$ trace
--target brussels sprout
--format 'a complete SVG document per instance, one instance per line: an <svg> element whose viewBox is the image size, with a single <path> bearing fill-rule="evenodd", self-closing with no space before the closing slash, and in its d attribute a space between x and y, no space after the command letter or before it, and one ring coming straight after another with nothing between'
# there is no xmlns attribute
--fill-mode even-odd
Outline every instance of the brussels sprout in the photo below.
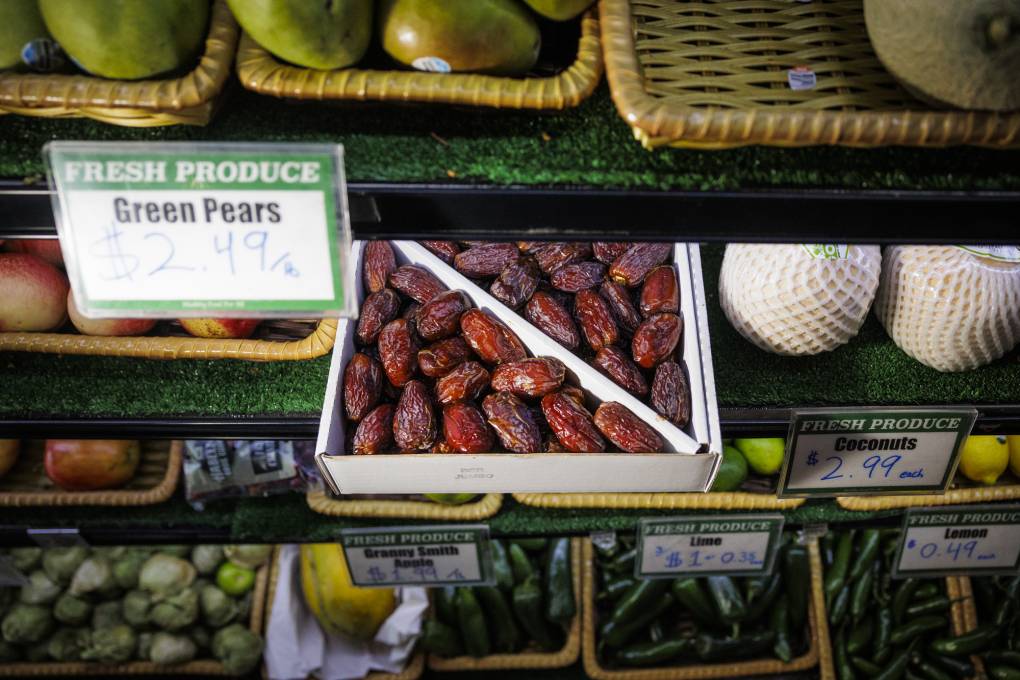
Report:
<svg viewBox="0 0 1020 680"><path fill-rule="evenodd" d="M128 547L120 546L115 547L95 547L92 549L92 553L95 557L97 555L105 558L112 563L124 556L130 549Z"/></svg>
<svg viewBox="0 0 1020 680"><path fill-rule="evenodd" d="M197 620L199 611L199 600L198 593L192 589L188 588L155 604L150 611L150 622L164 630L175 631L191 625Z"/></svg>
<svg viewBox="0 0 1020 680"><path fill-rule="evenodd" d="M225 669L229 674L238 675L246 674L255 668L261 658L263 643L261 638L239 624L232 624L220 630L214 635L212 645L213 656L223 663Z"/></svg>
<svg viewBox="0 0 1020 680"><path fill-rule="evenodd" d="M0 639L0 663L9 663L17 661L21 658L20 650L16 645L9 643L4 640Z"/></svg>
<svg viewBox="0 0 1020 680"><path fill-rule="evenodd" d="M39 567L42 559L43 552L41 548L37 547L27 547L23 548L12 548L9 552L14 567L19 571L23 573L27 573Z"/></svg>
<svg viewBox="0 0 1020 680"><path fill-rule="evenodd" d="M220 628L232 622L236 616L238 609L237 602L215 586L209 585L199 590L201 611L206 624L214 628Z"/></svg>
<svg viewBox="0 0 1020 680"><path fill-rule="evenodd" d="M199 592L205 587L212 584L211 580L203 577L199 577L191 584L191 588L192 588Z"/></svg>
<svg viewBox="0 0 1020 680"><path fill-rule="evenodd" d="M80 564L73 577L70 585L69 592L74 595L84 595L93 593L102 594L109 594L117 588L113 575L112 566L109 560L101 556L91 556Z"/></svg>
<svg viewBox="0 0 1020 680"><path fill-rule="evenodd" d="M82 652L89 644L91 634L87 628L62 628L49 638L47 645L47 650L50 657L57 661L75 661L80 660Z"/></svg>
<svg viewBox="0 0 1020 680"><path fill-rule="evenodd" d="M103 629L125 624L122 614L122 601L111 601L96 605L93 611L92 620L92 629Z"/></svg>
<svg viewBox="0 0 1020 680"><path fill-rule="evenodd" d="M86 600L67 593L63 593L57 600L54 606L53 614L55 619L64 624L73 626L82 625L88 621L92 611L92 606L90 602Z"/></svg>
<svg viewBox="0 0 1020 680"><path fill-rule="evenodd" d="M135 632L132 628L124 624L113 626L92 631L88 644L82 652L81 656L83 660L90 660L108 663L119 663L129 660L135 652L137 641Z"/></svg>
<svg viewBox="0 0 1020 680"><path fill-rule="evenodd" d="M191 639L184 635L179 635L163 632L158 632L153 635L149 658L153 663L165 665L185 663L194 659L197 653L197 647Z"/></svg>
<svg viewBox="0 0 1020 680"><path fill-rule="evenodd" d="M205 575L209 575L213 574L224 559L224 552L222 547L218 545L199 545L192 550L191 559L199 574Z"/></svg>
<svg viewBox="0 0 1020 680"><path fill-rule="evenodd" d="M113 562L113 577L119 587L128 590L138 588L139 576L142 566L146 562L150 555L149 551L139 550L130 550L118 559Z"/></svg>
<svg viewBox="0 0 1020 680"><path fill-rule="evenodd" d="M132 590L127 593L123 600L122 614L125 621L129 624L136 627L140 627L149 623L153 602L151 597L146 591L138 590Z"/></svg>
<svg viewBox="0 0 1020 680"><path fill-rule="evenodd" d="M201 625L197 625L190 628L186 631L187 633L200 649L209 649L212 641L212 634L207 627Z"/></svg>
<svg viewBox="0 0 1020 680"><path fill-rule="evenodd" d="M0 631L4 640L10 643L24 645L42 641L53 629L54 623L48 607L19 603L12 606L0 624Z"/></svg>
<svg viewBox="0 0 1020 680"><path fill-rule="evenodd" d="M155 599L161 599L177 593L187 588L194 580L196 576L196 570L192 564L182 559L161 553L157 553L149 558L143 565L139 577L139 586L153 595Z"/></svg>
<svg viewBox="0 0 1020 680"><path fill-rule="evenodd" d="M255 569L268 562L271 555L272 549L272 545L231 545L224 549L225 557L236 565L250 569Z"/></svg>
<svg viewBox="0 0 1020 680"><path fill-rule="evenodd" d="M191 552L192 548L188 546L172 545L160 546L156 547L156 552L174 557L187 558Z"/></svg>
<svg viewBox="0 0 1020 680"><path fill-rule="evenodd" d="M28 575L28 583L21 588L19 596L19 600L25 604L49 604L55 601L59 596L62 590L61 586L55 583L42 570L37 570Z"/></svg>
<svg viewBox="0 0 1020 680"><path fill-rule="evenodd" d="M148 632L140 632L137 637L137 641L135 657L143 660L149 658L153 634Z"/></svg>
<svg viewBox="0 0 1020 680"><path fill-rule="evenodd" d="M68 585L79 566L89 555L88 549L81 546L64 548L51 548L44 551L42 558L43 569L51 580L62 585Z"/></svg>

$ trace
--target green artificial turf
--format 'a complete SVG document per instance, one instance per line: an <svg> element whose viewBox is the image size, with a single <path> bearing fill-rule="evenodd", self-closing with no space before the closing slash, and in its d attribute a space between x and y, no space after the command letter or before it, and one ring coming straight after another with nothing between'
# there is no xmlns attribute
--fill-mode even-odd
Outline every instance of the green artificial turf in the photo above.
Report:
<svg viewBox="0 0 1020 680"><path fill-rule="evenodd" d="M764 187L821 187L875 189L973 190L1020 189L1020 153L965 147L950 149L893 148L869 150L826 147L791 149L756 147L719 151L661 149L649 153L635 141L627 125L619 118L604 84L582 106L560 113L516 112L466 108L362 104L334 105L317 102L291 102L252 94L234 84L222 109L208 127L123 128L81 119L58 120L5 115L0 143L0 178L44 178L40 149L45 142L56 139L76 140L340 142L345 145L347 176L352 181L447 182L542 185L546 184L628 188L709 190Z"/></svg>

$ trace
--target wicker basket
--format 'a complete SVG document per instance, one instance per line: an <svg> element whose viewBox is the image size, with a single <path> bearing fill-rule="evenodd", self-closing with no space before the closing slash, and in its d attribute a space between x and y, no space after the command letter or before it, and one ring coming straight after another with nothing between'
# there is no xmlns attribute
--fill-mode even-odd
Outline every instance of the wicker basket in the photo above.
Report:
<svg viewBox="0 0 1020 680"><path fill-rule="evenodd" d="M574 585L574 594L578 612L575 616L567 633L564 645L560 650L548 653L529 649L513 654L495 654L479 658L464 656L452 658L445 658L430 653L428 657L428 666L431 670L440 672L459 671L489 671L519 669L547 669L562 668L573 665L577 660L581 650L582 613L586 603L580 595L582 591L582 573L585 569L582 560L587 563L591 555L582 548L588 542L575 537L571 541L571 566Z"/></svg>
<svg viewBox="0 0 1020 680"><path fill-rule="evenodd" d="M12 470L0 480L0 507L61 506L135 506L156 504L168 500L174 492L180 476L184 444L180 441L142 441L140 461L135 475L123 488L112 490L86 491L67 491L57 488L44 473L44 442L40 440L24 440L17 463Z"/></svg>
<svg viewBox="0 0 1020 680"><path fill-rule="evenodd" d="M76 355L111 356L158 359L241 359L255 361L279 361L312 359L328 353L334 345L338 321L331 319L324 319L318 322L272 321L261 324L255 338L241 339L223 339L197 338L185 334L170 336L107 337L82 335L75 333L42 333L14 332L0 333L0 351L16 351Z"/></svg>
<svg viewBox="0 0 1020 680"><path fill-rule="evenodd" d="M476 500L458 505L447 505L427 500L417 500L412 498L390 499L335 497L324 491L309 491L306 496L308 505L314 512L325 515L339 517L365 517L444 521L473 521L485 519L493 516L498 512L502 504L502 494L487 494Z"/></svg>
<svg viewBox="0 0 1020 680"><path fill-rule="evenodd" d="M215 0L212 8L209 31L199 64L189 74L173 79L132 81L112 80L86 75L0 73L0 112L51 118L69 118L86 117L117 125L136 127L147 127L179 124L206 125L212 117L218 96L224 88L237 44L239 29L224 0Z"/></svg>
<svg viewBox="0 0 1020 680"><path fill-rule="evenodd" d="M584 670L588 676L597 680L699 680L713 678L725 678L798 672L811 668L818 664L822 642L820 630L824 628L824 596L822 588L821 559L811 559L811 593L808 624L810 633L809 648L805 654L786 663L776 659L764 659L705 665L690 664L638 669L609 669L602 667L596 653L597 608L595 602L596 593L594 552L590 541L586 541L584 548L583 614L584 618L583 647Z"/></svg>
<svg viewBox="0 0 1020 680"><path fill-rule="evenodd" d="M470 74L446 74L406 70L380 70L351 68L323 71L293 66L279 61L246 34L242 35L237 56L237 71L243 86L258 93L283 98L307 100L415 102L433 104L440 103L515 109L563 109L576 106L593 92L602 75L602 56L599 40L599 24L596 11L592 10L583 16L577 56L570 66L554 76L517 78Z"/></svg>
<svg viewBox="0 0 1020 680"><path fill-rule="evenodd" d="M604 509L701 510L705 509L734 510L791 510L805 503L805 498L777 499L774 494L740 492L710 493L566 493L562 494L542 493L525 493L513 494L514 499L524 505L546 508L561 509L599 508Z"/></svg>
<svg viewBox="0 0 1020 680"><path fill-rule="evenodd" d="M967 504L981 504L1020 499L1020 484L1009 484L951 489L940 495L926 494L852 497L837 497L837 503L844 509L856 511L873 511L914 507Z"/></svg>
<svg viewBox="0 0 1020 680"><path fill-rule="evenodd" d="M147 675L166 676L224 676L231 677L220 662L212 659L200 659L178 665L168 666L142 661L134 661L118 664L107 664L87 662L17 662L0 664L0 677L75 676L79 675L98 676ZM254 586L251 613L248 628L256 634L262 635L269 570L268 565L258 569Z"/></svg>
<svg viewBox="0 0 1020 680"><path fill-rule="evenodd" d="M864 22L862 0L838 0L804 3L785 0L599 0L607 77L615 105L638 139L647 149L662 146L715 149L757 144L780 146L835 145L862 147L900 145L931 147L966 144L996 147L1020 146L1020 112L1005 114L934 109L909 95L882 66L870 45ZM788 70L806 64L818 76L816 88L793 91L787 83Z"/></svg>

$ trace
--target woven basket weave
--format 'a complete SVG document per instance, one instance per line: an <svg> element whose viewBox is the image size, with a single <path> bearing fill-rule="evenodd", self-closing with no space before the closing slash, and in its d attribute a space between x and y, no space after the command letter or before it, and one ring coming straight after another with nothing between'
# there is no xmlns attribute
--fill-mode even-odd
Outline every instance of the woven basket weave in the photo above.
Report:
<svg viewBox="0 0 1020 680"><path fill-rule="evenodd" d="M705 493L525 493L513 494L514 499L526 506L559 509L599 508L610 509L698 510L705 509L736 510L791 510L803 504L807 500L803 498L778 499L774 494L742 492L711 492Z"/></svg>
<svg viewBox="0 0 1020 680"><path fill-rule="evenodd" d="M239 29L224 0L215 0L212 8L209 31L200 61L193 71L179 78L134 81L112 80L86 75L36 74L0 72L0 112L51 118L67 118L86 117L121 126L146 127L178 124L203 125L208 123L214 111L217 97L222 91L228 77L238 39Z"/></svg>
<svg viewBox="0 0 1020 680"><path fill-rule="evenodd" d="M258 93L277 97L306 100L335 100L416 102L433 104L440 103L515 109L563 109L576 106L593 92L601 77L603 68L597 13L592 9L581 19L581 35L575 60L568 68L553 76L516 78L471 74L443 74L430 72L349 68L327 71L315 70L289 65L279 61L246 34L242 35L237 56L237 71L243 86Z"/></svg>
<svg viewBox="0 0 1020 680"><path fill-rule="evenodd" d="M948 505L989 503L1020 499L1020 483L953 489L938 495L928 494L852 497L837 497L837 503L844 509L856 511L872 511L903 508Z"/></svg>
<svg viewBox="0 0 1020 680"><path fill-rule="evenodd" d="M0 333L0 351L14 351L77 355L110 356L156 359L241 359L255 361L280 361L312 359L326 354L333 348L337 327L337 320L326 319L319 321L310 333L300 339L288 340L250 338L246 339L222 339L200 338L183 335L179 337L155 336L113 337L87 336L74 333ZM268 337L280 337L292 334L297 328L305 328L298 322L276 321L263 323ZM286 331L273 334L275 329Z"/></svg>
<svg viewBox="0 0 1020 680"><path fill-rule="evenodd" d="M565 643L561 649L551 653L526 650L513 654L495 654L479 658L464 656L452 658L445 658L430 653L428 657L428 666L431 670L440 672L459 671L485 671L523 669L543 669L564 668L575 663L581 651L582 615L586 602L581 596L582 590L582 573L585 569L582 562L587 563L590 559L590 546L588 551L584 551L584 545L591 543L579 538L572 538L571 543L571 564L575 602L577 607L577 612L567 633Z"/></svg>
<svg viewBox="0 0 1020 680"><path fill-rule="evenodd" d="M142 661L133 661L117 664L107 664L87 662L17 662L0 664L0 677L27 677L58 676L71 677L79 675L98 676L114 676L135 675L176 677L183 676L224 676L231 677L220 662L212 659L200 659L182 664L169 666ZM254 633L261 635L263 626L269 570L267 565L257 571L253 593L251 613L248 627Z"/></svg>
<svg viewBox="0 0 1020 680"><path fill-rule="evenodd" d="M1020 112L1005 114L934 109L909 95L882 66L871 47L864 23L862 0L837 0L804 3L785 0L599 0L607 78L616 107L642 145L715 149L755 144L783 146L840 145L860 147L898 145L933 147L965 144L1004 147L1020 145ZM788 86L787 71L805 64L818 76L816 88L794 91Z"/></svg>
<svg viewBox="0 0 1020 680"><path fill-rule="evenodd" d="M389 499L334 497L323 491L317 490L308 492L306 496L307 504L314 512L325 515L340 517L368 517L447 521L472 521L485 519L494 516L499 510L502 504L502 494L486 494L476 500L458 505L448 505L427 500L405 499Z"/></svg>
<svg viewBox="0 0 1020 680"><path fill-rule="evenodd" d="M55 486L45 474L44 463L44 442L40 440L24 440L15 467L0 479L0 507L62 506L136 506L157 504L168 500L173 494L180 478L183 449L182 441L142 441L139 464L134 476L123 488L111 490L85 491L65 491Z"/></svg>

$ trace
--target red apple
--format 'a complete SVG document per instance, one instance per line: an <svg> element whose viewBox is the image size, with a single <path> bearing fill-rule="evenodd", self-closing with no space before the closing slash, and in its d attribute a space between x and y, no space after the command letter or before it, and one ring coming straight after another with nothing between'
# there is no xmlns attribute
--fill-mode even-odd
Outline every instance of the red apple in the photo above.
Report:
<svg viewBox="0 0 1020 680"><path fill-rule="evenodd" d="M139 441L123 440L46 440L44 464L47 475L54 484L66 490L95 490L115 488L124 485L133 477L140 459Z"/></svg>
<svg viewBox="0 0 1020 680"><path fill-rule="evenodd" d="M179 320L184 329L193 336L205 338L246 338L250 336L261 321L257 319L224 319L190 318Z"/></svg>
<svg viewBox="0 0 1020 680"><path fill-rule="evenodd" d="M69 291L67 298L67 309L71 322L79 332L85 335L100 336L134 336L143 335L152 329L157 321L153 319L91 319L83 316L76 306L73 297L73 292Z"/></svg>
<svg viewBox="0 0 1020 680"><path fill-rule="evenodd" d="M18 458L20 446L20 441L15 439L0 439L0 479L14 466Z"/></svg>
<svg viewBox="0 0 1020 680"><path fill-rule="evenodd" d="M7 247L8 252L17 252L35 255L56 266L63 267L64 265L59 239L17 239L11 240Z"/></svg>
<svg viewBox="0 0 1020 680"><path fill-rule="evenodd" d="M67 278L63 273L45 261L33 255L18 253L0 253L0 331L47 331L63 325L67 317L66 301L69 289Z"/></svg>

